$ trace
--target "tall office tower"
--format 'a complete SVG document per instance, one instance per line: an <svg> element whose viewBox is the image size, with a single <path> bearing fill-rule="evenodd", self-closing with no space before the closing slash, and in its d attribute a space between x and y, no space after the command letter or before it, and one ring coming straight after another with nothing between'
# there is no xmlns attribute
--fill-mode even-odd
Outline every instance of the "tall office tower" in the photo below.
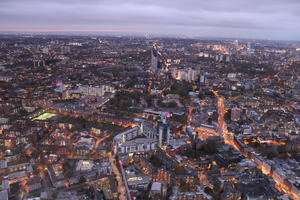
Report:
<svg viewBox="0 0 300 200"><path fill-rule="evenodd" d="M230 56L228 54L226 57L226 62L230 62Z"/></svg>
<svg viewBox="0 0 300 200"><path fill-rule="evenodd" d="M247 44L247 51L250 52L251 50L251 43L249 41Z"/></svg>
<svg viewBox="0 0 300 200"><path fill-rule="evenodd" d="M189 82L194 81L195 81L197 74L196 70L190 69L188 71L188 80Z"/></svg>
<svg viewBox="0 0 300 200"><path fill-rule="evenodd" d="M159 147L162 147L163 143L163 126L159 126L158 135L159 143L158 141Z"/></svg>
<svg viewBox="0 0 300 200"><path fill-rule="evenodd" d="M222 62L224 58L223 54L222 56L221 54L219 57L219 62Z"/></svg>
<svg viewBox="0 0 300 200"><path fill-rule="evenodd" d="M219 60L219 55L216 55L215 57L215 61L218 62Z"/></svg>
<svg viewBox="0 0 300 200"><path fill-rule="evenodd" d="M150 68L152 72L157 72L159 65L159 57L155 49L152 49L151 52L151 64Z"/></svg>
<svg viewBox="0 0 300 200"><path fill-rule="evenodd" d="M66 54L71 52L70 46L61 46L61 52L62 54Z"/></svg>
<svg viewBox="0 0 300 200"><path fill-rule="evenodd" d="M235 40L234 43L235 46L238 46L239 45L239 41L237 40Z"/></svg>
<svg viewBox="0 0 300 200"><path fill-rule="evenodd" d="M159 147L163 146L164 145L168 145L170 142L170 132L169 119L171 116L171 114L169 113L164 113L161 115L161 119L158 123L158 131Z"/></svg>
<svg viewBox="0 0 300 200"><path fill-rule="evenodd" d="M206 79L204 75L201 75L200 78L200 86L205 86Z"/></svg>

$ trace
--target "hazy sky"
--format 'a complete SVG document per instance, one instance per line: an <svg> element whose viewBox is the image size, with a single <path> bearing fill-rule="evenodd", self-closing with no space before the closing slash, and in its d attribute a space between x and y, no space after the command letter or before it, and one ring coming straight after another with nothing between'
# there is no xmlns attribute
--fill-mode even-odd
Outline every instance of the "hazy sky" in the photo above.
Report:
<svg viewBox="0 0 300 200"><path fill-rule="evenodd" d="M103 32L119 32L138 33L182 35L192 36L253 38L274 39L300 40L300 0L0 0L0 31L72 31Z"/></svg>

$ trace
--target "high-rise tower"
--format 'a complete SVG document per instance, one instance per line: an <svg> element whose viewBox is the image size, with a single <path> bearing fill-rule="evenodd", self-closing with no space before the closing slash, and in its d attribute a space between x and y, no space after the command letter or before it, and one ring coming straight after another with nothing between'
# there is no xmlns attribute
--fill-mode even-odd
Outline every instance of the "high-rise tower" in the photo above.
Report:
<svg viewBox="0 0 300 200"><path fill-rule="evenodd" d="M151 50L151 64L150 68L152 72L157 72L159 63L159 57L155 49L153 47Z"/></svg>
<svg viewBox="0 0 300 200"><path fill-rule="evenodd" d="M159 145L160 147L165 144L166 145L168 145L170 142L170 132L169 119L171 116L171 114L169 113L164 113L161 115L161 119L158 124L158 135Z"/></svg>

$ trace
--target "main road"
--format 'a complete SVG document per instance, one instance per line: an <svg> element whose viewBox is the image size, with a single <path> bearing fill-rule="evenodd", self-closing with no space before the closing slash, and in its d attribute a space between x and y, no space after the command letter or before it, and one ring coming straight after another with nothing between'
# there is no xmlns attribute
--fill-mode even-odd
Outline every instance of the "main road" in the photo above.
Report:
<svg viewBox="0 0 300 200"><path fill-rule="evenodd" d="M122 176L119 170L116 165L116 160L113 155L110 155L109 158L109 160L111 164L113 172L116 176L117 181L118 185L118 186L119 200L127 200L127 194L124 182L122 178Z"/></svg>

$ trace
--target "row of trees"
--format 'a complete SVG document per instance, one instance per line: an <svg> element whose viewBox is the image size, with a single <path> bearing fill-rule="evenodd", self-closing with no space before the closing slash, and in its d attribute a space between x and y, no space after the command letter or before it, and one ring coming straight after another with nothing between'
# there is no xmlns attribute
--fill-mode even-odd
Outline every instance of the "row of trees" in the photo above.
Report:
<svg viewBox="0 0 300 200"><path fill-rule="evenodd" d="M188 97L189 90L190 91L194 90L193 89L191 84L187 82L178 82L174 83L171 87L169 91L165 92L165 94L177 94L181 97L184 98Z"/></svg>

